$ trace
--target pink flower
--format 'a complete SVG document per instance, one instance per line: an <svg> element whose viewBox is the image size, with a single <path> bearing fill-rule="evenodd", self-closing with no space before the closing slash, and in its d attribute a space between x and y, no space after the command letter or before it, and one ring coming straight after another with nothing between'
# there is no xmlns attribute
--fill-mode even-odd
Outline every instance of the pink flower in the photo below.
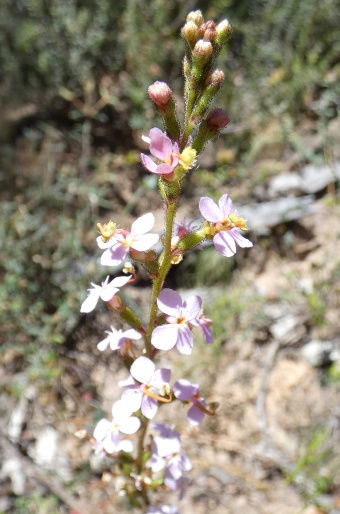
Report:
<svg viewBox="0 0 340 514"><path fill-rule="evenodd" d="M129 252L130 248L136 251L148 251L152 246L158 242L159 238L159 234L146 234L153 228L155 220L152 213L147 213L132 223L131 232L125 230L121 230L113 235L108 241L103 242L101 235L96 239L99 247L105 250L101 258L101 264L109 266L116 266L121 263Z"/></svg>
<svg viewBox="0 0 340 514"><path fill-rule="evenodd" d="M225 194L219 199L218 206L210 197L203 197L200 199L199 206L200 211L203 217L213 225L211 228L213 236L213 242L215 247L220 254L227 257L233 256L236 252L236 243L243 248L253 246L252 242L245 238L238 232L237 227L243 230L247 230L246 224L246 220L237 215L233 210L233 202L227 194Z"/></svg>
<svg viewBox="0 0 340 514"><path fill-rule="evenodd" d="M167 175L171 174L179 163L179 148L177 143L173 144L170 138L158 128L152 128L149 133L149 137L142 136L144 141L150 144L150 152L161 164L157 164L149 157L142 153L140 156L143 166L152 173L163 175Z"/></svg>
<svg viewBox="0 0 340 514"><path fill-rule="evenodd" d="M91 312L95 308L99 298L106 302L110 301L114 295L118 292L120 288L126 284L130 279L132 275L127 276L129 277L117 277L110 282L109 281L110 277L108 275L103 283L102 281L101 286L91 283L93 287L88 290L88 296L82 304L80 312L87 313Z"/></svg>
<svg viewBox="0 0 340 514"><path fill-rule="evenodd" d="M210 327L212 323L212 320L208 318L203 314L203 310L201 310L201 313L198 319L198 323L201 328L203 332L204 338L207 344L211 344L214 342L212 332Z"/></svg>
<svg viewBox="0 0 340 514"><path fill-rule="evenodd" d="M131 441L120 439L120 432L126 434L134 434L140 427L141 422L137 417L131 416L131 412L123 401L121 400L115 402L112 408L112 413L113 419L111 422L104 418L99 421L94 431L94 438L96 441L96 451L100 447L108 453L115 453L121 451L129 452L133 449Z"/></svg>
<svg viewBox="0 0 340 514"><path fill-rule="evenodd" d="M180 490L182 496L184 493L186 480L183 481L183 472L192 469L191 463L187 456L181 452L181 444L179 432L176 430L160 426L161 435L153 437L151 446L152 452L151 457L147 463L147 467L151 468L153 473L157 473L163 469L164 469L164 482L171 490Z"/></svg>
<svg viewBox="0 0 340 514"><path fill-rule="evenodd" d="M157 300L158 307L163 313L167 314L166 318L167 324L156 327L153 332L151 342L154 347L161 350L168 350L172 348L176 345L181 354L191 355L193 346L193 338L189 324L195 326L199 326L198 318L201 312L201 305L202 301L200 297L196 296L192 296L186 301L182 302L181 296L176 292L170 289L163 289Z"/></svg>
<svg viewBox="0 0 340 514"><path fill-rule="evenodd" d="M167 392L169 388L168 384L171 376L171 370L162 368L155 371L155 365L148 357L141 356L134 361L130 369L130 377L125 381L120 382L119 386L127 388L122 394L122 398L128 407L132 412L136 412L141 408L142 414L150 420L154 417L158 408L158 400L163 401L167 401L160 396L159 392Z"/></svg>
<svg viewBox="0 0 340 514"><path fill-rule="evenodd" d="M185 379L179 379L174 385L174 395L180 400L184 402L192 402L192 405L189 410L187 414L187 418L190 424L197 426L203 421L204 415L207 411L208 407L200 391L200 386Z"/></svg>
<svg viewBox="0 0 340 514"><path fill-rule="evenodd" d="M122 331L121 329L117 330L111 325L111 331L106 331L107 337L103 340L98 343L97 348L101 351L103 351L110 345L111 350L118 350L120 354L124 354L125 352L126 341L129 339L138 340L143 336L140 333L133 329L129 329L126 331Z"/></svg>

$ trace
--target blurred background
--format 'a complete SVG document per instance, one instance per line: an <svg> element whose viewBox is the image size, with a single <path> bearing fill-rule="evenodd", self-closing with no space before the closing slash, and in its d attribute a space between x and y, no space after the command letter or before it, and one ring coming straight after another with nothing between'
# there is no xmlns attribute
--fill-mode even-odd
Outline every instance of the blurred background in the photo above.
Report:
<svg viewBox="0 0 340 514"><path fill-rule="evenodd" d="M194 454L189 488L181 513L221 513L335 514L340 511L340 340L339 335L340 239L339 205L340 11L338 0L315 2L307 0L214 0L165 2L161 0L1 0L0 5L0 388L0 463L0 513L49 513L80 512L78 498L85 499L89 512L115 513L117 487L111 463L94 461L89 443L75 439L74 432L85 427L91 433L97 420L108 414L118 394L115 384L122 371L114 355L100 353L95 346L113 321L103 305L86 317L78 312L90 282L101 283L108 271L100 266L96 224L113 219L128 228L136 217L151 210L156 214L161 231L162 207L154 177L147 176L138 158L145 148L140 136L154 126L162 127L145 92L154 80L166 81L175 92L179 111L183 112L181 65L184 47L179 33L188 11L201 9L205 19L229 19L234 33L216 65L226 73L226 82L214 105L227 110L232 122L218 139L208 145L195 172L188 178L178 218L199 219L198 200L203 194L217 199L227 191L242 214L247 217L254 248L225 260L210 247L192 253L170 274L168 286L203 296L215 329L215 346L208 348L200 341L194 359L183 363L176 354L167 357L183 376L200 381L222 407L216 419L209 420L195 439L188 437L188 453ZM126 299L142 316L147 310L150 286L142 272L135 287L127 288Z"/></svg>

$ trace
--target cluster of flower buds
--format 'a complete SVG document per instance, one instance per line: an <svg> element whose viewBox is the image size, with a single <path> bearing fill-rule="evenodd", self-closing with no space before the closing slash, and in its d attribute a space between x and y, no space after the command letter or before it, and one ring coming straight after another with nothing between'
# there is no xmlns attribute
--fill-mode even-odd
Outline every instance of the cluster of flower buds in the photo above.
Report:
<svg viewBox="0 0 340 514"><path fill-rule="evenodd" d="M148 94L165 123L165 132L155 127L142 139L149 145L150 155L141 153L141 162L147 171L157 175L165 213L165 230L161 237L152 231L155 222L154 215L150 212L136 219L129 230L118 227L114 221L96 224L99 231L97 243L102 252L101 265L112 268L123 265L128 276L121 276L111 279L109 274L101 285L92 284L80 312L91 312L101 298L125 327L117 330L112 324L96 347L101 351L116 351L130 375L118 384L123 390L121 396L112 406L112 420L102 418L95 427L92 441L96 452L103 455L113 454L124 478L120 491L125 490L133 506L143 506L147 514L178 514L177 507L169 504L153 505L148 495L160 488L178 492L181 499L185 491L188 479L185 474L191 469L191 462L182 451L179 431L175 427L152 423L151 427L156 433L147 440L147 430L160 405L180 402L186 406L186 415L190 433L196 432L206 415L214 417L218 404L206 402L198 384L181 377L171 386L171 369L156 367L159 354L176 349L186 357L194 352L194 333L200 332L207 344L213 344L212 321L204 314L201 297L195 295L184 299L178 292L163 286L172 265L180 262L188 251L194 248L202 249L202 241L211 241L221 256L230 257L236 253L237 245L243 248L251 247L252 243L238 232L247 230L246 221L238 215L228 194L223 194L217 204L210 197L201 197L198 208L203 218L200 224L189 221L176 222L175 218L183 177L195 166L197 157L207 142L229 123L229 116L221 109L208 110L210 102L220 89L224 79L224 72L213 68L213 63L232 31L226 19L217 25L211 20L204 22L201 11L196 11L189 14L181 33L187 46L184 64L186 110L183 126L179 122L173 93L167 84L158 81L149 87ZM152 283L152 294L148 320L144 323L135 311L128 307L119 295L120 288L135 281L136 275L134 267L126 258L144 267ZM130 455L133 450L132 436L138 438L136 458ZM159 255L153 247L162 242L163 248Z"/></svg>

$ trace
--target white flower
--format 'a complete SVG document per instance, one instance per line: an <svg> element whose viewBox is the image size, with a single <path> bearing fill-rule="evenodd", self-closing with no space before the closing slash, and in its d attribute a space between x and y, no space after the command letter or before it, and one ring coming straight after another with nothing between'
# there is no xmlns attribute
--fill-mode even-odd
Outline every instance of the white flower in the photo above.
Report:
<svg viewBox="0 0 340 514"><path fill-rule="evenodd" d="M92 288L88 289L89 294L83 303L81 307L80 312L87 313L91 312L96 306L100 297L103 301L107 302L112 299L112 298L119 290L123 286L131 279L131 275L127 277L117 277L110 282L109 281L110 276L107 276L104 282L102 282L101 286L91 283Z"/></svg>

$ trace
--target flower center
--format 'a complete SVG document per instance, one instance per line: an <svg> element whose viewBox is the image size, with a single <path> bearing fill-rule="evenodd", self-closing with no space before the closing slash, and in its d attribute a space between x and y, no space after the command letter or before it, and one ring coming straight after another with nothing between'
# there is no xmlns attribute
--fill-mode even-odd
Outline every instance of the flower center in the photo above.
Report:
<svg viewBox="0 0 340 514"><path fill-rule="evenodd" d="M228 216L219 222L215 224L215 229L216 227L217 231L221 231L230 230L236 227L240 228L240 229L245 231L248 230L245 219L235 214L229 214L229 216Z"/></svg>

